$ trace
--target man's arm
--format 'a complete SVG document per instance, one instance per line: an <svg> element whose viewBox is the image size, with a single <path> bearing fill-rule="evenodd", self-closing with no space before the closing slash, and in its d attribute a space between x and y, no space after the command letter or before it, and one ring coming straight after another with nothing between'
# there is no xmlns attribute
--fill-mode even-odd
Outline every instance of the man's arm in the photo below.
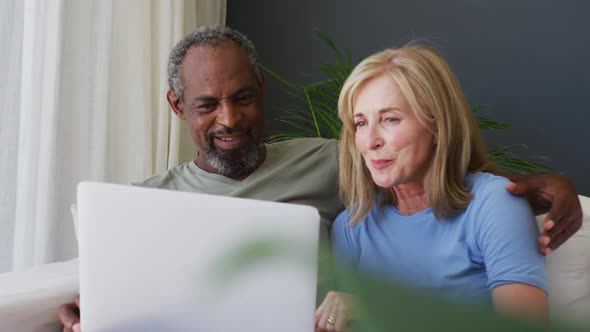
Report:
<svg viewBox="0 0 590 332"><path fill-rule="evenodd" d="M582 222L582 211L578 196L574 185L570 179L563 174L559 173L548 173L536 175L503 175L514 182L505 188L512 194L525 196L537 215L547 213L543 225L543 231L538 240L541 247L541 252L545 255L549 254L560 246L581 228Z"/></svg>

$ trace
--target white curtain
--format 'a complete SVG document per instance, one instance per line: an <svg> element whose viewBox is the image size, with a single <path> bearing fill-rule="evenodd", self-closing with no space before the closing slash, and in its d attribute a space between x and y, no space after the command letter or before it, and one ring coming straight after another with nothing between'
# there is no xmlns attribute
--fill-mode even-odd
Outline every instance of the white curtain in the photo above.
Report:
<svg viewBox="0 0 590 332"><path fill-rule="evenodd" d="M69 206L75 202L75 187L80 180L89 180L126 183L139 180L193 158L192 145L185 130L169 109L165 97L167 86L166 71L167 55L176 42L199 25L225 23L225 0L0 0L0 45L4 45L0 54L0 72L9 74L1 80L0 153L0 271L20 270L33 266L75 257L77 249Z"/></svg>

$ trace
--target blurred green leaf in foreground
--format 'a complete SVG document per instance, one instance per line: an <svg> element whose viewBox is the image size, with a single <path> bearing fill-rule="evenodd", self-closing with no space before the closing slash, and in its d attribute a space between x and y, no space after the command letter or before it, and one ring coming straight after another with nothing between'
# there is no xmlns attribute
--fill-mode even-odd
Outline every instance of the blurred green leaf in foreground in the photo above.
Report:
<svg viewBox="0 0 590 332"><path fill-rule="evenodd" d="M408 332L471 332L475 331L492 332L575 331L559 325L537 325L524 321L503 317L494 313L491 305L469 305L450 302L438 297L397 286L392 283L361 275L347 267L338 264L331 258L320 262L329 266L319 270L329 271L336 284L336 290L345 290L355 297L355 306L359 320L351 324L352 331L373 332L399 331ZM274 239L260 239L245 243L219 259L214 267L212 277L221 288L232 282L232 278L247 270L251 266L269 259L283 259L307 269L309 262L301 261L301 251L306 249L301 245L289 240L281 241ZM326 257L330 255L319 255Z"/></svg>

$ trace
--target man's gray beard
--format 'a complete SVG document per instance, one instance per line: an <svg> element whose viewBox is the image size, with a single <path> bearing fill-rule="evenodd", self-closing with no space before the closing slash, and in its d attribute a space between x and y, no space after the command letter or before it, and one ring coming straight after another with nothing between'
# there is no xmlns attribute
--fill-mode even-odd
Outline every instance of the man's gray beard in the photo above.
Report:
<svg viewBox="0 0 590 332"><path fill-rule="evenodd" d="M226 151L217 149L214 145L212 136L209 138L205 154L206 160L209 165L218 171L219 174L229 177L239 176L253 170L259 163L262 154L263 144L256 144L257 141L253 134L250 134L251 144L239 149L230 150Z"/></svg>

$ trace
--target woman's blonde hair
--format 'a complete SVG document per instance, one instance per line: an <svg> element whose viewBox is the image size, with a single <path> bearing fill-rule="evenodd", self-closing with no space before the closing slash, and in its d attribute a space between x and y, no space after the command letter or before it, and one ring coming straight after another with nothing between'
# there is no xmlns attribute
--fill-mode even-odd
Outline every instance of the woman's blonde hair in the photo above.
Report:
<svg viewBox="0 0 590 332"><path fill-rule="evenodd" d="M366 82L383 75L390 77L397 83L419 121L433 132L436 144L431 167L425 182L428 202L437 218L446 219L466 209L472 196L464 181L468 172L477 171L494 171L494 165L490 162L478 126L458 81L447 63L435 49L425 45L412 44L398 49L386 49L367 58L356 66L344 84L338 100L339 116L343 123L341 135L339 162L340 171L339 175L340 193L344 202L350 211L351 224L355 224L370 212L379 191L379 204L395 204L396 198L392 188L380 188L374 183L361 155L355 144L355 134L356 130L353 117L353 107L357 95Z"/></svg>

